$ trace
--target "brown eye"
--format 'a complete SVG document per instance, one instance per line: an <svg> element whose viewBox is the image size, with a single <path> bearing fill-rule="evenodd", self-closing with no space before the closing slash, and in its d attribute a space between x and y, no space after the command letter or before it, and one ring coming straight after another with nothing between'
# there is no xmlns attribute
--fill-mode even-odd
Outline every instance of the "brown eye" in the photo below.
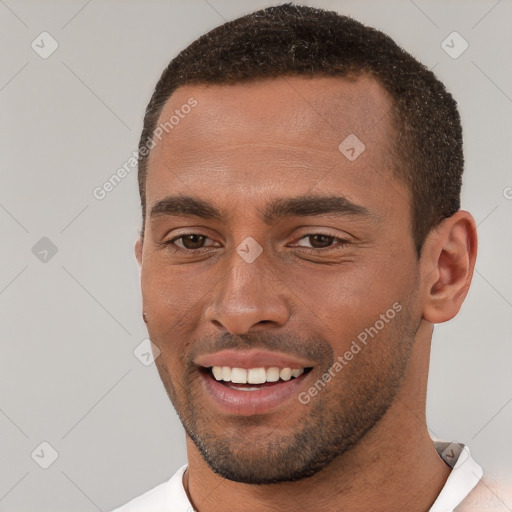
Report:
<svg viewBox="0 0 512 512"><path fill-rule="evenodd" d="M168 247L168 249L175 253L192 254L200 251L204 249L206 250L219 247L219 244L208 237L208 236L196 233L187 233L173 238L163 243Z"/></svg>
<svg viewBox="0 0 512 512"><path fill-rule="evenodd" d="M313 235L308 235L308 237L313 248L324 248L330 246L333 242L335 238L336 237L320 234L317 234Z"/></svg>
<svg viewBox="0 0 512 512"><path fill-rule="evenodd" d="M333 235L319 233L309 234L305 235L298 241L297 246L302 247L308 249L316 249L320 250L325 249L333 249L340 248L345 245L349 243L349 241L343 238L337 237Z"/></svg>
<svg viewBox="0 0 512 512"><path fill-rule="evenodd" d="M192 250L202 248L203 244L207 237L200 235L195 234L191 234L180 237L182 241L183 247L186 249Z"/></svg>

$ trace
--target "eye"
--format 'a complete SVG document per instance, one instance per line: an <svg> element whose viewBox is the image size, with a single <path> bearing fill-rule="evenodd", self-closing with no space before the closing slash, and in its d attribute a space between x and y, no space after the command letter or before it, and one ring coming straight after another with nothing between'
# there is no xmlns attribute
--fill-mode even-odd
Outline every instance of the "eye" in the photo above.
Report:
<svg viewBox="0 0 512 512"><path fill-rule="evenodd" d="M204 244L206 240L211 240L207 236L195 233L191 233L178 236L169 240L164 243L172 249L177 251L181 250L186 251L196 251L204 248L211 247L214 245L206 246Z"/></svg>
<svg viewBox="0 0 512 512"><path fill-rule="evenodd" d="M310 244L309 246L302 243L297 243L297 246L302 247L313 249L326 249L337 248L335 247L331 247L334 242L338 242L338 247L348 244L349 242L348 240L343 238L325 234L319 233L314 234L309 234L305 235L298 240L303 241Z"/></svg>
<svg viewBox="0 0 512 512"><path fill-rule="evenodd" d="M175 252L198 252L202 249L207 249L213 247L219 247L220 245L204 235L197 233L188 233L177 236L163 243ZM318 251L334 249L350 243L347 239L326 234L318 233L303 235L295 245L296 246ZM207 241L212 242L208 245L205 245ZM338 244L333 246L334 242Z"/></svg>

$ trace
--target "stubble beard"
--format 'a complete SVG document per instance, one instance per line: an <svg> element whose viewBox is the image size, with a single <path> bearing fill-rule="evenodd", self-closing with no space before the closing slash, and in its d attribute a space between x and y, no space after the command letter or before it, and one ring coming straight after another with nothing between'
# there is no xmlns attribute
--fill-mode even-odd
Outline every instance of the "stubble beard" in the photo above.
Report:
<svg viewBox="0 0 512 512"><path fill-rule="evenodd" d="M411 320L404 309L402 318L395 318L385 338L372 340L346 367L333 377L332 382L306 405L302 405L297 399L296 406L304 409L300 420L284 431L278 425L273 428L265 426L265 415L234 417L229 423L221 425L207 414L201 406L202 391L197 378L192 378L193 372L186 372L178 394L163 359L158 357L156 364L164 386L187 433L212 471L229 480L250 484L266 484L297 481L314 475L358 444L369 430L379 422L391 405L402 383L412 351L414 339L418 325L412 325ZM382 349L376 353L370 343L388 344L388 355L383 357ZM317 374L317 378L330 369L328 365ZM285 415L281 423L288 421Z"/></svg>

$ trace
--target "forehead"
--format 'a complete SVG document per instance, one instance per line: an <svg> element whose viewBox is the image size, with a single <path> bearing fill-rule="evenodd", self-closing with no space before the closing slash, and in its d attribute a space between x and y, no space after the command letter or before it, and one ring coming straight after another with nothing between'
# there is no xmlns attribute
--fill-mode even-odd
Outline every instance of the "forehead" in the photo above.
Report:
<svg viewBox="0 0 512 512"><path fill-rule="evenodd" d="M392 163L389 157L389 142L394 133L391 118L392 100L380 84L372 78L308 77L287 76L228 85L189 85L178 88L163 107L158 124L168 128L155 140L156 145L149 155L146 195L148 207L157 200L172 192L191 194L216 191L220 196L228 190L232 193L234 188L247 196L252 192L262 194L285 190L291 186L304 192L319 186L326 188L348 187L348 195L366 190L368 198L384 187L389 187ZM355 142L365 149L356 160L351 160L339 150L345 140Z"/></svg>
<svg viewBox="0 0 512 512"><path fill-rule="evenodd" d="M167 101L160 115L159 123L164 123L183 108L192 96L199 103L193 110L193 115L180 118L180 125L190 129L199 142L207 145L226 144L225 135L235 128L238 132L238 142L255 142L267 140L269 135L277 137L277 141L292 141L305 137L320 145L332 147L332 143L350 133L356 133L370 143L377 137L386 133L390 127L388 112L393 104L388 94L376 80L366 76L358 78L282 76L270 79L263 79L229 85L190 85L178 88ZM172 139L179 143L187 143L190 134L175 126L172 131Z"/></svg>

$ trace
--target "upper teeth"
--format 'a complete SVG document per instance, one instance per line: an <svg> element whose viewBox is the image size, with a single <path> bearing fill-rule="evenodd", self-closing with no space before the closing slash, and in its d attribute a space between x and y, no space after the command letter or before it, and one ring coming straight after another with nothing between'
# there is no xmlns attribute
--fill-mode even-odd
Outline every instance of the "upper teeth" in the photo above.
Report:
<svg viewBox="0 0 512 512"><path fill-rule="evenodd" d="M261 384L267 382L276 382L280 378L285 381L290 380L292 376L297 377L304 373L304 368L295 369L272 367L266 369L263 367L246 369L226 366L213 366L212 371L216 380L220 380L228 382L244 384Z"/></svg>

